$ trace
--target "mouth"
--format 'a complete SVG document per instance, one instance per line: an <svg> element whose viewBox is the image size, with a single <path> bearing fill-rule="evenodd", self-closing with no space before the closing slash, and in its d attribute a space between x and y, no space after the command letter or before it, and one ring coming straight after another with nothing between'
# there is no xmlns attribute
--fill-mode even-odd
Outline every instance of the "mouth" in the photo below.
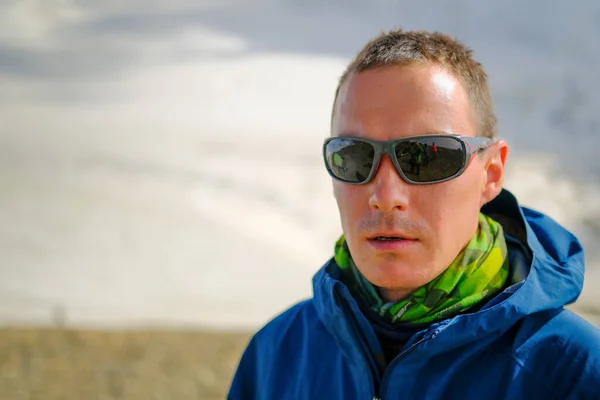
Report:
<svg viewBox="0 0 600 400"><path fill-rule="evenodd" d="M403 233L397 232L378 232L368 236L367 237L368 240L377 241L388 241L409 240L417 240L412 237Z"/></svg>
<svg viewBox="0 0 600 400"><path fill-rule="evenodd" d="M377 236L375 237L370 239L370 240L381 241L395 241L410 240L403 237L395 236Z"/></svg>
<svg viewBox="0 0 600 400"><path fill-rule="evenodd" d="M407 237L394 234L388 234L384 235L375 235L368 238L368 242L372 246L379 251L391 252L405 251L410 248L412 248L417 243L417 239Z"/></svg>

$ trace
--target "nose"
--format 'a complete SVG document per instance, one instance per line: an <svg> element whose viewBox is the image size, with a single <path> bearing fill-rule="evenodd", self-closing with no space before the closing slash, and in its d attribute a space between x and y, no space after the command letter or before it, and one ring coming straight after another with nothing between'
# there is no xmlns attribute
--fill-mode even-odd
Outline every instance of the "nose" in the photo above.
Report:
<svg viewBox="0 0 600 400"><path fill-rule="evenodd" d="M389 212L395 209L402 210L407 209L409 202L409 195L410 185L404 181L395 168L389 156L383 155L382 159L373 181L369 184L372 188L372 193L369 199L369 205L375 209L384 212Z"/></svg>

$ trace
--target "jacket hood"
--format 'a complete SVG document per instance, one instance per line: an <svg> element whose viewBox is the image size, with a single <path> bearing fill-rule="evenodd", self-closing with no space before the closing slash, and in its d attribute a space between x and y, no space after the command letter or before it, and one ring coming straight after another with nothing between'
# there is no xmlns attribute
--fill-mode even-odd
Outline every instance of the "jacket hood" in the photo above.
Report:
<svg viewBox="0 0 600 400"><path fill-rule="evenodd" d="M493 201L485 205L481 211L501 223L509 240L518 244L525 256L522 263L525 268L513 272L512 284L475 312L462 314L431 325L428 330L437 333L444 331L444 337L449 339L434 341L430 352L445 351L468 343L494 333L507 330L524 317L541 311L555 309L574 302L580 294L583 287L584 267L584 256L582 247L576 237L548 216L520 205L510 191L504 190ZM376 346L369 323L345 285L339 281L330 259L313 277L314 304L321 320L331 334L341 341L353 340L346 331L349 324L358 325L363 333L367 335L367 346Z"/></svg>

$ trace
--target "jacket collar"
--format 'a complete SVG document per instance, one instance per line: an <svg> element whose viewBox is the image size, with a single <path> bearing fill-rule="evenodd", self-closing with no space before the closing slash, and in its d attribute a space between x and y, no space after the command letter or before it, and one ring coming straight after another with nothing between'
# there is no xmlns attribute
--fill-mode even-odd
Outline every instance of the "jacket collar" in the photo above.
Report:
<svg viewBox="0 0 600 400"><path fill-rule="evenodd" d="M575 301L581 292L583 285L584 259L582 246L573 235L550 218L540 213L519 205L515 197L508 190L503 190L498 197L483 207L482 211L501 223L507 235L515 240L526 255L527 264L519 274L526 279L514 283L475 312L462 314L431 325L429 331L435 330L437 334L443 333L444 340L437 340L427 345L433 353L442 352L508 329L521 319L536 312L558 308ZM331 267L334 260L330 259L317 273L313 279L314 303L321 321L345 350L351 353L361 346L372 352L380 351L380 347L370 323L360 310L357 303ZM357 328L364 339L361 344L351 330Z"/></svg>

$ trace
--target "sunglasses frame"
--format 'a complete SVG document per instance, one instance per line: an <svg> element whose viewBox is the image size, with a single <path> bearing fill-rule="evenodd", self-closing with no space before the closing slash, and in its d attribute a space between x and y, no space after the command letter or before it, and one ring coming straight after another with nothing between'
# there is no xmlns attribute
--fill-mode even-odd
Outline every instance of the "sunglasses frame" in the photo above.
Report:
<svg viewBox="0 0 600 400"><path fill-rule="evenodd" d="M343 183L354 185L362 185L370 183L378 171L381 160L383 154L387 154L390 158L396 170L404 181L409 184L420 185L427 185L444 182L455 178L463 174L470 164L475 154L489 147L496 142L494 139L478 136L476 137L451 134L429 134L406 137L389 141L381 141L363 138L347 136L335 136L325 139L322 149L325 166L328 173L332 178ZM395 149L398 144L408 141L418 139L433 138L451 138L459 142L463 151L464 157L461 168L457 172L450 176L439 180L423 182L418 182L410 180L402 170L395 154ZM360 182L353 182L344 180L335 176L332 172L327 161L326 147L331 141L340 139L350 139L355 141L368 143L373 146L375 154L374 155L373 165L369 174L365 180Z"/></svg>

